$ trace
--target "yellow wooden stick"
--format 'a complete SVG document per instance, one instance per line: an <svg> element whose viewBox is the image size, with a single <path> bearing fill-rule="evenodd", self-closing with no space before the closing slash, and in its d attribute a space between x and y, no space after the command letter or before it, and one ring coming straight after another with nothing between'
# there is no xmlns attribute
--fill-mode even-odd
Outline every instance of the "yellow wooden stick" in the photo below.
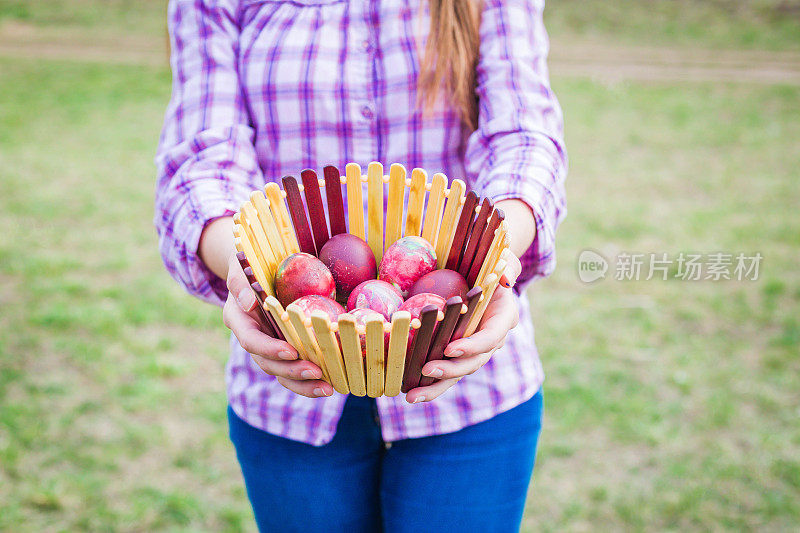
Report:
<svg viewBox="0 0 800 533"><path fill-rule="evenodd" d="M402 216L403 212L406 172L405 166L395 163L390 166L390 178L388 192L386 219L386 228L384 248L387 248L396 241L401 238L402 228Z"/></svg>
<svg viewBox="0 0 800 533"><path fill-rule="evenodd" d="M253 205L249 201L243 203L241 207L241 212L245 221L255 238L255 243L259 250L265 262L265 271L268 276L268 281L270 285L274 283L274 278L278 264L267 236L259 218Z"/></svg>
<svg viewBox="0 0 800 533"><path fill-rule="evenodd" d="M261 250L255 237L253 228L248 219L240 213L237 213L234 218L234 222L242 228L241 236L250 243L257 259L257 261L261 269L265 276L265 281L269 284L274 277L270 271L268 263ZM240 217L237 220L236 216Z"/></svg>
<svg viewBox="0 0 800 533"><path fill-rule="evenodd" d="M410 313L406 311L398 311L393 315L386 366L386 380L384 392L385 396L395 396L400 395L403 378L406 354L411 317Z"/></svg>
<svg viewBox="0 0 800 533"><path fill-rule="evenodd" d="M269 205L277 226L280 232L280 236L286 250L289 254L299 252L299 245L289 215L287 208L278 185L272 182L265 185L265 192L266 196L269 200Z"/></svg>
<svg viewBox="0 0 800 533"><path fill-rule="evenodd" d="M462 201L462 197L466 189L466 185L462 180L456 179L451 183L449 195L441 222L440 228L435 247L437 259L438 268L444 268L446 262L449 256L456 224L461 210Z"/></svg>
<svg viewBox="0 0 800 533"><path fill-rule="evenodd" d="M250 198L256 210L259 219L266 234L278 264L288 255L282 238L281 238L279 229L270 210L270 204L261 191L255 191L251 194Z"/></svg>
<svg viewBox="0 0 800 533"><path fill-rule="evenodd" d="M484 292L481 296L477 307L472 317L469 322L465 331L464 337L468 337L474 333L483 315L488 304L492 297L500 278L493 273L487 277L487 282L489 286L489 293Z"/></svg>
<svg viewBox="0 0 800 533"><path fill-rule="evenodd" d="M267 276L250 240L247 236L245 231L241 224L234 225L234 240L237 251L243 251L250 265L256 279L268 295L273 295L272 288L267 282Z"/></svg>
<svg viewBox="0 0 800 533"><path fill-rule="evenodd" d="M348 214L348 229L350 233L365 240L364 213L362 195L361 168L357 163L350 163L346 165L347 200Z"/></svg>
<svg viewBox="0 0 800 533"><path fill-rule="evenodd" d="M287 308L289 319L294 327L305 349L310 361L320 367L325 381L331 382L328 371L315 338L305 322L306 317L301 308L296 304L290 304Z"/></svg>
<svg viewBox="0 0 800 533"><path fill-rule="evenodd" d="M481 285L489 273L494 271L498 260L500 259L501 254L505 248L506 231L504 226L500 226L496 231L488 252L481 268L475 282L475 285Z"/></svg>
<svg viewBox="0 0 800 533"><path fill-rule="evenodd" d="M433 245L435 244L437 235L439 228L444 200L444 191L447 186L447 179L444 174L438 173L433 176L431 183L431 190L428 197L427 208L425 214L423 229L421 236Z"/></svg>
<svg viewBox="0 0 800 533"><path fill-rule="evenodd" d="M365 361L366 367L367 395L374 398L383 395L385 382L384 335L384 322L382 317L377 319L369 320L366 325L366 357Z"/></svg>
<svg viewBox="0 0 800 533"><path fill-rule="evenodd" d="M273 296L268 296L265 302L265 306L269 311L282 333L287 342L293 346L298 352L301 359L310 360L306 353L304 348L294 328L290 322L285 319L286 313L279 301Z"/></svg>
<svg viewBox="0 0 800 533"><path fill-rule="evenodd" d="M479 303L473 316L466 327L465 338L473 334L477 328L483 315L491 300L495 291L498 287L500 278L506 266L506 261L501 258L498 262L494 272L490 273L486 278L485 283L482 287L483 291L482 299Z"/></svg>
<svg viewBox="0 0 800 533"><path fill-rule="evenodd" d="M351 393L357 396L366 396L366 391L364 368L364 361L362 355L359 337L356 329L355 318L349 314L343 314L338 317L339 334L348 382Z"/></svg>
<svg viewBox="0 0 800 533"><path fill-rule="evenodd" d="M314 311L311 316L311 321L321 353L331 378L331 383L336 391L345 394L349 393L349 389L339 345L332 330L331 324L326 314L320 311Z"/></svg>
<svg viewBox="0 0 800 533"><path fill-rule="evenodd" d="M384 225L384 195L383 172L383 165L378 162L371 162L368 167L368 243L373 252L377 264L380 264L383 255Z"/></svg>
<svg viewBox="0 0 800 533"><path fill-rule="evenodd" d="M408 208L404 236L419 236L421 228L423 207L427 181L427 173L422 169L416 168L412 170L411 186L408 201Z"/></svg>

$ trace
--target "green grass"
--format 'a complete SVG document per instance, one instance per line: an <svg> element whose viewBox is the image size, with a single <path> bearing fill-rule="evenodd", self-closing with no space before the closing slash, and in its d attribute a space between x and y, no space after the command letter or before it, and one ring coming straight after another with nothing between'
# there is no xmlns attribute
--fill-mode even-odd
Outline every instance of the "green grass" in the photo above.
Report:
<svg viewBox="0 0 800 533"><path fill-rule="evenodd" d="M546 421L523 530L796 530L800 524L800 428L797 423L800 378L800 277L796 265L800 239L798 169L800 165L800 88L723 84L602 84L580 79L555 79L554 84L565 110L571 165L568 187L570 213L559 233L559 270L532 291L538 340L546 370ZM0 531L68 530L253 530L252 519L226 429L222 374L228 343L218 310L185 296L161 267L151 223L155 146L169 90L169 72L154 68L0 59L0 458ZM578 282L575 258L586 247L612 257L619 252L762 252L762 276L757 282ZM159 3L114 2L108 12L97 12L99 2L0 2L0 15L43 25L93 25L142 19L135 31L159 33ZM754 20L758 46L794 47L793 41L767 18ZM592 2L586 13L564 0L550 4L553 15L591 18L588 13L616 9ZM695 38L659 19L652 39L672 42ZM639 36L632 28L646 19L641 10L620 19L622 40ZM728 35L744 35L746 25L732 27L738 11L716 20ZM553 32L582 31L580 23L553 19ZM714 31L697 42L714 44ZM749 45L737 36L730 44Z"/></svg>
<svg viewBox="0 0 800 533"><path fill-rule="evenodd" d="M78 27L86 29L106 29L110 28L128 33L147 34L163 38L166 25L166 12L167 0L0 0L0 23L5 19L32 24L38 26L65 27Z"/></svg>
<svg viewBox="0 0 800 533"><path fill-rule="evenodd" d="M0 300L0 530L68 530L241 529L251 520L232 449L227 442L223 377L226 340L218 310L191 301L165 274L158 258L152 219L153 169L152 159L169 88L168 72L136 68L0 60L3 82L0 86L0 179L3 191L0 207Z"/></svg>
<svg viewBox="0 0 800 533"><path fill-rule="evenodd" d="M796 210L800 197L795 175L800 161L800 88L735 85L634 85L602 86L579 80L556 80L555 86L566 110L571 163L569 182L570 213L559 236L560 267L554 276L534 288L536 334L546 367L546 423L526 522L532 530L574 530L603 524L602 529L698 530L729 529L790 530L800 526L800 461L800 428L796 425L800 338L800 279L796 267L800 228ZM621 252L761 252L765 259L757 282L619 281L607 279L588 286L579 282L575 271L578 252L586 248L598 249L610 258Z"/></svg>
<svg viewBox="0 0 800 533"><path fill-rule="evenodd" d="M548 0L546 4L546 23L551 34L562 43L576 37L584 37L619 40L632 44L667 44L778 49L800 49L800 0L647 0ZM0 0L0 23L5 19L46 27L67 26L99 31L114 30L164 39L166 0Z"/></svg>
<svg viewBox="0 0 800 533"><path fill-rule="evenodd" d="M644 0L551 0L546 2L545 21L552 36L562 43L568 43L571 37L584 37L618 41L633 45L652 44L679 45L689 47L700 45L722 48L800 49L800 3L796 0Z"/></svg>

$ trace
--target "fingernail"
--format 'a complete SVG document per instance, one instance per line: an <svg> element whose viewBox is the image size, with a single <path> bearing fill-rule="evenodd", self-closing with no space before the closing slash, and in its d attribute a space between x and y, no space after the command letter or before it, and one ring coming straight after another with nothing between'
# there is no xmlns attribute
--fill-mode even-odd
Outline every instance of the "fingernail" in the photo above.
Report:
<svg viewBox="0 0 800 533"><path fill-rule="evenodd" d="M255 305L256 301L254 293L249 289L245 288L238 293L236 297L239 304L245 311L251 311Z"/></svg>
<svg viewBox="0 0 800 533"><path fill-rule="evenodd" d="M428 375L426 376L437 378L442 376L444 371L440 368L436 368L424 375Z"/></svg>
<svg viewBox="0 0 800 533"><path fill-rule="evenodd" d="M450 352L445 354L448 357L458 357L462 356L464 352L461 350L454 350Z"/></svg>
<svg viewBox="0 0 800 533"><path fill-rule="evenodd" d="M293 353L287 350L280 350L277 355L281 359L288 360L292 360L296 359L296 354Z"/></svg>
<svg viewBox="0 0 800 533"><path fill-rule="evenodd" d="M326 397L329 395L325 393L325 391L320 387L313 389L313 394L318 397Z"/></svg>
<svg viewBox="0 0 800 533"><path fill-rule="evenodd" d="M415 404L417 403L424 402L426 398L424 397L426 396L420 396L416 398L413 403Z"/></svg>
<svg viewBox="0 0 800 533"><path fill-rule="evenodd" d="M306 370L302 371L301 376L304 379L318 379L318 377L314 371L309 370Z"/></svg>

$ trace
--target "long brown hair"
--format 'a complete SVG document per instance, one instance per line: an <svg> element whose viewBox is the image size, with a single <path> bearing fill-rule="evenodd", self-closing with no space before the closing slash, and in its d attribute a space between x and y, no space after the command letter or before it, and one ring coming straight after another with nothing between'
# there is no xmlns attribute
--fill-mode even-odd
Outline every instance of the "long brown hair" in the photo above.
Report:
<svg viewBox="0 0 800 533"><path fill-rule="evenodd" d="M418 95L427 109L431 108L443 90L451 105L458 110L463 125L471 130L476 129L478 120L478 104L476 92L476 68L478 59L480 39L479 33L480 17L480 5L477 0L428 0L430 13L430 29L421 66Z"/></svg>

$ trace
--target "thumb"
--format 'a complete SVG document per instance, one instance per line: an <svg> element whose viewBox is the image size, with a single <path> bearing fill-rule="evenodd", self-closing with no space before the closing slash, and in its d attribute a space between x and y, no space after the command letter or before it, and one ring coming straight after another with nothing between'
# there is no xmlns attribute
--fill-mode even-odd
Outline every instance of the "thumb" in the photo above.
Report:
<svg viewBox="0 0 800 533"><path fill-rule="evenodd" d="M509 288L513 287L522 270L522 266L520 261L514 254L507 250L503 255L503 257L507 262L506 267L503 274L500 279L500 282L504 287Z"/></svg>
<svg viewBox="0 0 800 533"><path fill-rule="evenodd" d="M248 281L234 253L230 258L226 283L229 291L236 299L239 305L244 311L248 313L254 309L257 303L255 294L248 282Z"/></svg>

